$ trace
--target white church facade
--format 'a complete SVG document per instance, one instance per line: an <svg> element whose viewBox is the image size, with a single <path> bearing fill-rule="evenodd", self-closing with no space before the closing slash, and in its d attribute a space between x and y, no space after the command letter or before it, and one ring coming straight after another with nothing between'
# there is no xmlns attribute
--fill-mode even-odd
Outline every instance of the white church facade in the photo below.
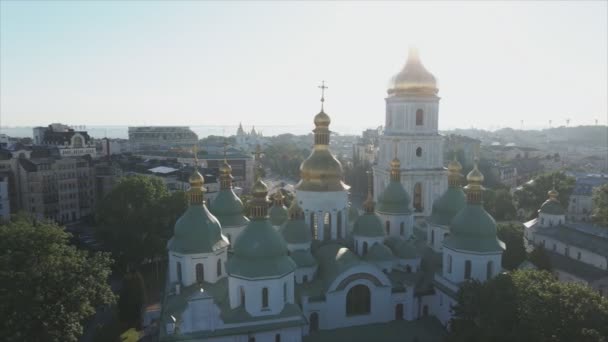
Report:
<svg viewBox="0 0 608 342"><path fill-rule="evenodd" d="M496 223L480 204L483 178L476 166L467 177L466 200L445 190L447 179L442 157L432 156L419 169L421 179L412 176L414 159L408 151L414 145L406 127L400 128L402 143L385 157L386 167L378 166L368 181L376 183L376 194L369 192L361 213L349 203L349 186L344 183L342 166L329 149L331 119L323 109L314 118L314 144L311 154L301 165L301 179L295 187L295 196L287 209L281 196L277 194L271 207L266 184L259 178L252 188L247 218L243 212L243 202L232 192L230 168L226 161L220 171L222 186L211 213L203 202L204 179L197 171L190 177L189 208L176 222L173 236L168 244L169 267L160 320L159 341L220 341L249 342L314 341L322 337L326 340L338 340L336 332L355 338L366 326L373 330L391 324L391 329L382 333L383 341L399 341L406 337L422 341L438 341L444 336L451 316L450 305L455 303L455 294L462 282L472 279L485 280L499 274L503 244L496 238ZM441 242L443 248L438 252L427 242L427 236L414 229L414 216L427 212L436 220L434 225L451 232ZM428 112L428 130L425 153L442 155L441 144L436 141L436 101L429 98L429 105L422 109ZM415 207L417 198L411 196L410 187L422 182L423 190L431 193L424 201L446 194L447 199L436 205L431 201L418 212ZM454 160L449 167L452 192L462 193L460 169ZM400 87L420 87L418 74L401 75ZM443 207L452 203L455 197L462 209L454 213ZM385 150L394 145L393 139L386 138ZM417 335L412 335L412 326L416 326ZM393 336L387 332L401 330Z"/></svg>

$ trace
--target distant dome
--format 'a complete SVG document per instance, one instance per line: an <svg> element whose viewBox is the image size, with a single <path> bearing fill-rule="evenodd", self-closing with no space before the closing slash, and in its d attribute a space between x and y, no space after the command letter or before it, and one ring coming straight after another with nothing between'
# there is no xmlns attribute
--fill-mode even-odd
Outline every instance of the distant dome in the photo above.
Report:
<svg viewBox="0 0 608 342"><path fill-rule="evenodd" d="M402 70L392 78L389 84L388 91L389 95L415 94L432 95L436 95L438 91L436 78L425 68L420 60L417 49L410 49L406 64Z"/></svg>

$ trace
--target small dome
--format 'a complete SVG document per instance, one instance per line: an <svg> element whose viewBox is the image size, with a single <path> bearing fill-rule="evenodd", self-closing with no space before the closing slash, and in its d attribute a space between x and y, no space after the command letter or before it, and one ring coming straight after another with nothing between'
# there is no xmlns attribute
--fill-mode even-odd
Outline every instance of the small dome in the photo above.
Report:
<svg viewBox="0 0 608 342"><path fill-rule="evenodd" d="M269 215L272 225L276 226L280 226L284 224L287 220L288 218L288 212L287 208L283 205L278 205L276 202L269 210Z"/></svg>
<svg viewBox="0 0 608 342"><path fill-rule="evenodd" d="M378 212L397 215L406 215L411 213L409 206L410 204L410 196L399 181L391 181L383 192L378 196L378 205L376 209Z"/></svg>
<svg viewBox="0 0 608 342"><path fill-rule="evenodd" d="M450 233L444 241L444 245L449 248L461 250L483 252L497 252L504 250L504 244L497 237L497 232L496 223L490 214L487 213L481 204L467 204L454 218L450 225Z"/></svg>
<svg viewBox="0 0 608 342"><path fill-rule="evenodd" d="M168 243L168 249L175 252L187 254L194 253L211 253L229 245L228 241L222 234L220 223L207 209L204 205L190 205L186 211L176 222L174 228L174 234Z"/></svg>
<svg viewBox="0 0 608 342"><path fill-rule="evenodd" d="M349 189L342 181L342 177L343 171L341 163L334 157L328 149L313 149L311 154L300 166L301 179L295 188L305 191L339 191Z"/></svg>
<svg viewBox="0 0 608 342"><path fill-rule="evenodd" d="M268 188L266 184L260 179L258 179L252 188L251 192L253 197L266 197L266 196L268 192Z"/></svg>
<svg viewBox="0 0 608 342"><path fill-rule="evenodd" d="M211 203L210 211L217 217L223 227L227 227L242 226L246 225L249 221L244 214L244 206L240 198L234 193L232 189L222 189Z"/></svg>
<svg viewBox="0 0 608 342"><path fill-rule="evenodd" d="M353 234L358 236L367 237L384 237L384 231L382 223L380 219L376 214L372 213L367 213L358 217L355 222L353 228Z"/></svg>
<svg viewBox="0 0 608 342"><path fill-rule="evenodd" d="M287 243L292 244L297 244L310 243L312 240L311 233L309 228L306 224L303 218L292 219L290 218L283 227L282 232L283 237Z"/></svg>
<svg viewBox="0 0 608 342"><path fill-rule="evenodd" d="M309 267L313 267L317 265L317 261L313 256L310 250L296 250L290 254L290 256L293 260L299 269L300 268Z"/></svg>
<svg viewBox="0 0 608 342"><path fill-rule="evenodd" d="M194 188L198 188L203 186L204 182L204 178L197 169L191 175L189 178L189 182L191 187Z"/></svg>
<svg viewBox="0 0 608 342"><path fill-rule="evenodd" d="M399 159L398 158L394 158L391 162L391 169L399 169L401 168L401 164Z"/></svg>
<svg viewBox="0 0 608 342"><path fill-rule="evenodd" d="M467 181L470 183L475 183L482 184L484 180L484 176L479 170L476 163L474 168L467 174Z"/></svg>
<svg viewBox="0 0 608 342"><path fill-rule="evenodd" d="M449 187L444 193L444 194L434 201L430 218L431 223L448 226L457 213L466 206L466 196L461 187Z"/></svg>
<svg viewBox="0 0 608 342"><path fill-rule="evenodd" d="M348 218L349 222L353 222L354 223L356 219L360 216L359 212L354 205L353 206L351 202L349 207L348 214Z"/></svg>
<svg viewBox="0 0 608 342"><path fill-rule="evenodd" d="M415 247L412 242L407 241L403 240L397 244L393 250L395 254L398 258L405 259L414 259L418 257L417 252Z"/></svg>
<svg viewBox="0 0 608 342"><path fill-rule="evenodd" d="M319 112L314 118L314 122L315 126L320 127L327 127L330 125L331 121L330 117L323 111Z"/></svg>
<svg viewBox="0 0 608 342"><path fill-rule="evenodd" d="M386 261L393 260L394 258L393 254L389 247L383 244L379 243L375 243L369 250L367 254L365 255L365 259L371 261Z"/></svg>
<svg viewBox="0 0 608 342"><path fill-rule="evenodd" d="M546 214L553 215L565 215L566 211L565 210L561 204L557 199L557 195L554 197L552 197L546 200L541 206L539 210L539 212ZM555 193L557 193L554 189Z"/></svg>
<svg viewBox="0 0 608 342"><path fill-rule="evenodd" d="M232 170L232 167L228 164L226 160L224 160L224 161L220 167L219 170L220 174L231 174Z"/></svg>
<svg viewBox="0 0 608 342"><path fill-rule="evenodd" d="M436 78L425 68L420 60L418 53L416 49L410 49L406 64L400 72L392 78L389 85L388 94L390 95L413 94L436 95L438 91Z"/></svg>
<svg viewBox="0 0 608 342"><path fill-rule="evenodd" d="M455 173L460 174L462 170L462 166L458 160L454 159L448 163L448 167L447 168L450 173Z"/></svg>

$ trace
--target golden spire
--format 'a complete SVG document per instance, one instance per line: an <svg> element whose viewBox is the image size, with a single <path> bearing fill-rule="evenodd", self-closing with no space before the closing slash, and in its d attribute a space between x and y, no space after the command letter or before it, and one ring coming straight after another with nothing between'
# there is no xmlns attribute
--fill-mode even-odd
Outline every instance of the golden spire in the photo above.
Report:
<svg viewBox="0 0 608 342"><path fill-rule="evenodd" d="M220 178L220 189L231 189L232 187L232 182L233 178L231 174L232 169L230 165L228 163L226 157L226 153L227 143L225 140L224 145L224 159L222 164L219 168Z"/></svg>
<svg viewBox="0 0 608 342"><path fill-rule="evenodd" d="M417 49L412 46L409 50L408 57L405 65L399 73L393 77L389 85L388 92L389 96L408 95L414 94L417 95L436 95L438 91L437 86L437 82L434 76L426 69L422 63Z"/></svg>
<svg viewBox="0 0 608 342"><path fill-rule="evenodd" d="M316 127L313 131L315 134L315 140L314 142L315 146L320 145L329 145L329 136L330 132L328 128L331 122L330 118L324 111L324 104L325 98L324 94L326 89L329 87L325 86L325 81L323 81L321 86L318 87L322 90L321 103L321 110L314 118L314 123Z"/></svg>
<svg viewBox="0 0 608 342"><path fill-rule="evenodd" d="M325 99L324 97L325 89L329 88L326 86L325 85L325 81L323 80L321 85L317 87L321 89L321 112L325 111L324 110L324 103Z"/></svg>
<svg viewBox="0 0 608 342"><path fill-rule="evenodd" d="M474 167L471 171L467 176L468 185L465 188L467 195L467 199L468 203L473 204L479 204L483 202L482 194L484 189L482 185L484 178L483 174L479 171L478 166L479 158L476 156L474 160Z"/></svg>
<svg viewBox="0 0 608 342"><path fill-rule="evenodd" d="M552 185L552 189L548 191L548 195L550 200L557 201L559 200L557 199L559 195L560 194L556 191L555 186L555 173L553 176Z"/></svg>
<svg viewBox="0 0 608 342"><path fill-rule="evenodd" d="M462 170L462 166L459 162L456 157L456 150L454 150L453 153L453 158L448 164L448 183L449 187L457 187L461 186L461 182L462 176L461 172Z"/></svg>
<svg viewBox="0 0 608 342"><path fill-rule="evenodd" d="M204 178L198 170L197 146L195 145L192 150L194 154L195 163L193 172L189 178L190 188L188 192L189 201L191 205L203 203L203 195L206 190L203 185L204 183Z"/></svg>
<svg viewBox="0 0 608 342"><path fill-rule="evenodd" d="M363 204L363 207L366 213L370 214L374 213L375 209L375 204L373 200L372 185L372 173L371 171L367 171L368 179L368 193L367 198Z"/></svg>
<svg viewBox="0 0 608 342"><path fill-rule="evenodd" d="M393 181L400 182L401 180L401 166L400 161L397 157L398 153L398 146L396 138L394 141L394 157L392 161L391 160L390 180Z"/></svg>
<svg viewBox="0 0 608 342"><path fill-rule="evenodd" d="M252 198L249 203L250 205L250 219L264 219L268 217L268 209L269 201L267 197L268 192L268 188L266 184L259 178L252 187Z"/></svg>

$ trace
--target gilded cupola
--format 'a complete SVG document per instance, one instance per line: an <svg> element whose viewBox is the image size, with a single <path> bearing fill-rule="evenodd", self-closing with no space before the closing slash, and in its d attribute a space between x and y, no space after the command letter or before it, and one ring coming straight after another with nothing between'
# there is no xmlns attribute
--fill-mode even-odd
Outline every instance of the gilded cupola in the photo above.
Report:
<svg viewBox="0 0 608 342"><path fill-rule="evenodd" d="M321 112L316 115L314 119L315 129L313 130L314 136L314 145L310 156L300 165L301 181L297 184L296 189L302 191L342 191L350 188L342 182L343 174L342 164L335 158L329 149L330 132L329 127L331 120L329 116L325 113L322 105ZM320 101L324 102L324 96Z"/></svg>
<svg viewBox="0 0 608 342"><path fill-rule="evenodd" d="M388 90L389 96L408 95L436 95L438 91L436 78L425 68L420 59L417 49L413 48L410 48L407 61L402 70L391 79Z"/></svg>

